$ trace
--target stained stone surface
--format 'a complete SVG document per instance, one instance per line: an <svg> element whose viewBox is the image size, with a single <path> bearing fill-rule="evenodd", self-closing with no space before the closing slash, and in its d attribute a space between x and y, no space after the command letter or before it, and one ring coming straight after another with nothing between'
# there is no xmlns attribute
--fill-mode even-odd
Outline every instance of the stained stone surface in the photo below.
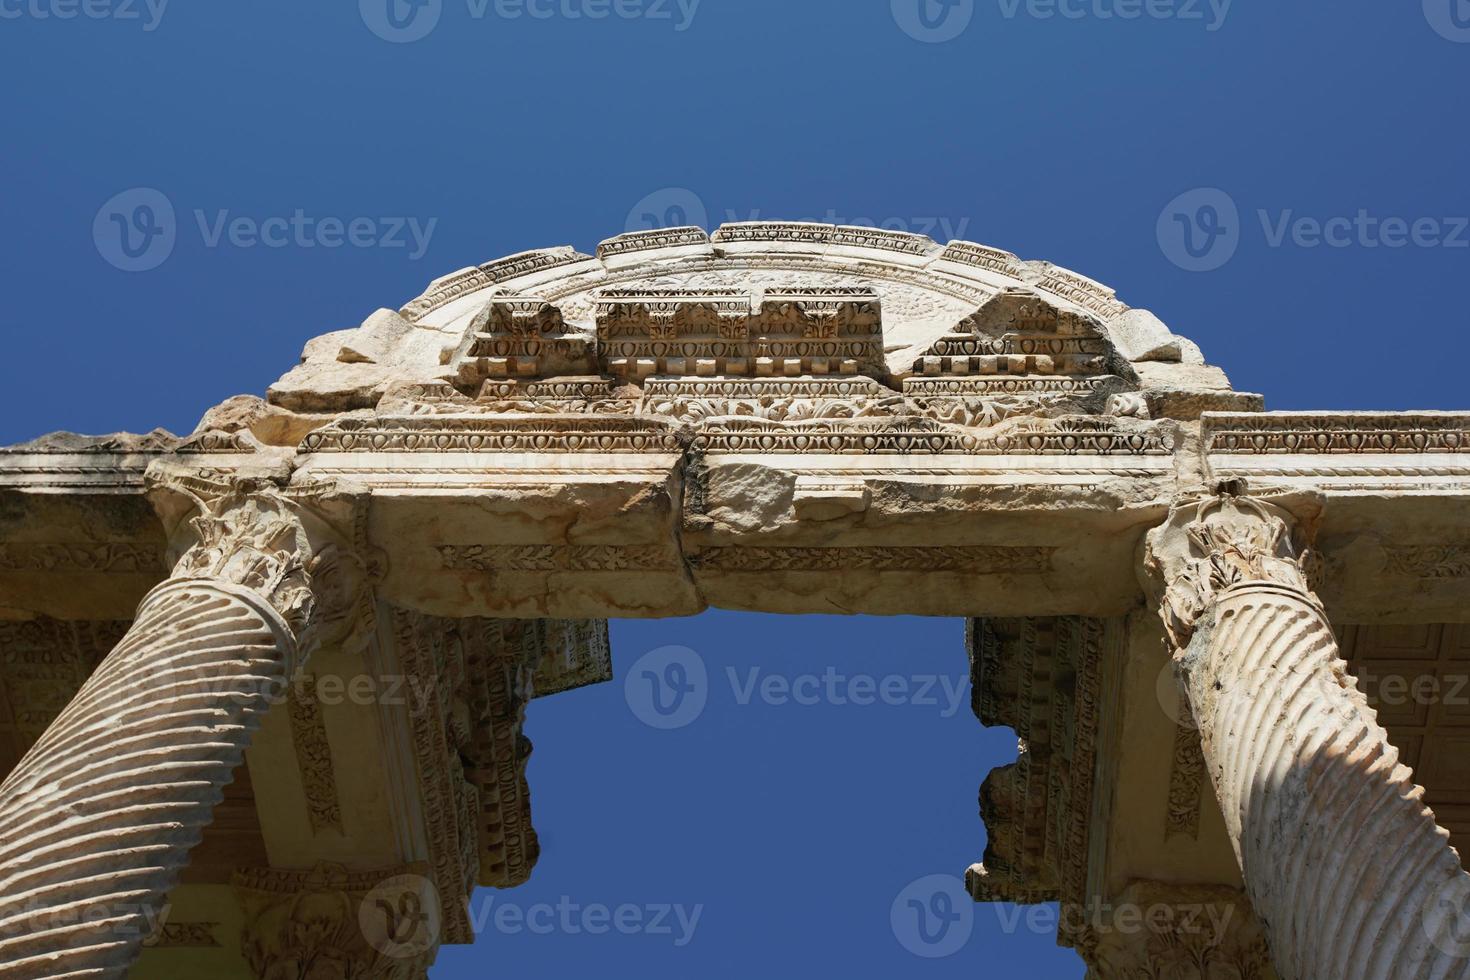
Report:
<svg viewBox="0 0 1470 980"><path fill-rule="evenodd" d="M472 941L463 901L474 886L514 887L531 873L538 852L526 775L528 701L611 678L607 619L691 615L711 606L785 613L920 614L970 617L977 715L1018 732L1019 760L987 778L979 800L991 844L966 879L977 900L1059 901L1073 915L1059 932L1101 978L1142 975L1270 977L1266 948L1286 978L1312 955L1251 918L1251 902L1280 902L1279 881L1240 863L1239 796L1216 797L1209 763L1229 736L1200 728L1201 696L1184 697L1171 665L1181 622L1208 611L1214 592L1173 614L1194 566L1148 564L1144 539L1190 499L1269 499L1313 542L1292 609L1320 609L1366 662L1382 629L1460 639L1470 618L1470 415L1451 413L1268 413L1260 395L1237 392L1191 341L1084 275L987 246L863 228L770 222L628 233L585 255L567 247L524 252L445 276L401 308L316 338L265 396L238 395L209 410L191 435L52 436L0 451L0 638L0 764L10 767L66 704L152 587L174 575L274 609L278 596L251 561L194 547L232 507L292 515L270 549L311 596L281 612L308 641L269 660L294 686L265 716L231 785L168 902L175 916L151 937L133 975L289 976L307 923L313 955L343 956L356 976L421 976L438 944ZM1424 771L1453 831L1466 825L1455 714L1388 713L1387 732ZM1178 910L1199 905L1244 917L1205 944L1184 928L1124 935L1118 910L1131 904ZM381 906L431 910L432 937L396 947L357 910ZM1448 678L1465 651L1445 639L1433 671ZM74 703L79 718L109 717L105 693ZM1196 545L1181 531L1152 552L1177 557ZM117 947L112 976L138 956L137 942ZM1419 843L1438 868L1444 841L1429 833ZM0 980L19 974L0 933ZM1234 677L1229 653L1216 651L1216 676ZM1323 710L1361 711L1327 693ZM1340 660L1310 664L1333 678ZM1269 629L1241 646L1277 642Z"/></svg>

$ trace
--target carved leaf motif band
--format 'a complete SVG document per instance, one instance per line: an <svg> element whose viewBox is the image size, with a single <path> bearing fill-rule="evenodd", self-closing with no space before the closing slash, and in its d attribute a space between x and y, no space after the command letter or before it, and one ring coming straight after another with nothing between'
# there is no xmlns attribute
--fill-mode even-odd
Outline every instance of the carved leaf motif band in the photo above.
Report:
<svg viewBox="0 0 1470 980"><path fill-rule="evenodd" d="M67 544L11 544L0 544L0 571L57 572L90 571L110 573L156 573L160 576L166 571L160 550L124 544L87 545Z"/></svg>
<svg viewBox="0 0 1470 980"><path fill-rule="evenodd" d="M825 571L847 569L886 571L995 573L1037 573L1049 570L1056 549L1045 547L953 546L941 547L766 548L752 547L713 548L691 557L691 564L697 569L728 571Z"/></svg>

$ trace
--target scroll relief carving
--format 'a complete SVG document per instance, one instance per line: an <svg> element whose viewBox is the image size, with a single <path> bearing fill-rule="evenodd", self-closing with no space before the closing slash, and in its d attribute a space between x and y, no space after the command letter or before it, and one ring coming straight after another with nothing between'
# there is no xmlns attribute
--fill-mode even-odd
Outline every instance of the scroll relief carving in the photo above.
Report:
<svg viewBox="0 0 1470 980"><path fill-rule="evenodd" d="M1178 836L1198 839L1204 794L1203 788L1206 768L1198 731L1191 725L1176 725L1168 795L1168 805L1166 821L1166 839Z"/></svg>
<svg viewBox="0 0 1470 980"><path fill-rule="evenodd" d="M324 721L321 702L317 692L315 674L301 674L293 684L288 706L293 741L306 797L309 818L313 831L342 830L342 816L331 752Z"/></svg>
<svg viewBox="0 0 1470 980"><path fill-rule="evenodd" d="M1390 547L1384 548L1389 570L1395 573L1423 579L1452 579L1470 577L1470 543L1448 543L1439 545Z"/></svg>

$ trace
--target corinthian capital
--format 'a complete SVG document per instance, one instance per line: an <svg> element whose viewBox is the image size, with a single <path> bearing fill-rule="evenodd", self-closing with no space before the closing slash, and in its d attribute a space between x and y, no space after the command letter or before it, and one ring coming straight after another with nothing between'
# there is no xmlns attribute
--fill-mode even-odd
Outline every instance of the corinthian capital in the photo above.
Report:
<svg viewBox="0 0 1470 980"><path fill-rule="evenodd" d="M282 487L270 479L220 480L209 475L164 466L148 472L150 494L169 531L171 553L175 556L172 581L206 581L246 591L275 612L294 639L300 661L319 644L362 642L373 627L372 585L381 577L383 560L366 539L366 494L333 484Z"/></svg>
<svg viewBox="0 0 1470 980"><path fill-rule="evenodd" d="M1268 583L1298 593L1315 603L1311 584L1317 576L1318 558L1309 546L1310 528L1284 507L1264 500L1223 493L1178 504L1172 509L1167 523L1149 533L1145 565L1172 643L1179 649L1186 647L1198 623L1224 591L1249 583Z"/></svg>

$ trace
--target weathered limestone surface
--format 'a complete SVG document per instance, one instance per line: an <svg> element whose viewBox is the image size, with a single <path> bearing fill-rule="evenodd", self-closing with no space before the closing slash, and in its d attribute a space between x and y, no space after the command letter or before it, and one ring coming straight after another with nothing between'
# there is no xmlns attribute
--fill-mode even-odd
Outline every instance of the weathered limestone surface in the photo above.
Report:
<svg viewBox="0 0 1470 980"><path fill-rule="evenodd" d="M1191 342L1088 277L982 245L864 228L754 222L623 234L586 255L569 248L525 252L449 275L404 307L316 339L266 397L236 396L209 411L191 435L50 436L0 452L0 768L29 748L0 789L0 978L120 974L146 942L135 976L298 977L320 956L350 976L421 977L439 944L473 941L464 903L474 886L512 887L528 877L538 854L526 779L528 702L611 678L606 619L689 615L710 607L785 612L969 616L977 714L1018 732L1020 759L987 779L980 798L990 843L967 883L977 899L1061 903L1060 940L1078 949L1096 977L1271 978L1267 947L1284 978L1464 976L1453 903L1458 861L1339 660L1332 629L1429 628L1441 641L1436 677L1452 683L1470 620L1470 413L1265 413L1261 396L1236 392ZM1388 726L1441 776L1451 806L1470 779L1453 766L1462 718L1440 708ZM1268 498L1307 516L1318 560L1296 549ZM1233 496L1184 520L1177 502L1223 484ZM1156 565L1170 642L1139 572L1147 553ZM65 916L91 906L117 913L90 933ZM1178 652L1187 692L1167 663Z"/></svg>
<svg viewBox="0 0 1470 980"><path fill-rule="evenodd" d="M1225 496L1179 507L1165 527L1150 536L1150 559L1163 584L1161 608L1202 737L1204 754L1253 905L1264 921L1278 970L1287 978L1349 977L1386 978L1470 976L1470 961L1445 938L1457 936L1459 910L1444 897L1466 891L1466 872L1405 766L1341 659L1333 629L1308 580L1321 572L1293 515L1273 503Z"/></svg>
<svg viewBox="0 0 1470 980"><path fill-rule="evenodd" d="M263 487L217 496L191 524L195 540L176 565L172 578L145 597L131 630L0 787L0 895L0 976L123 975L156 925L164 897L177 882L190 849L197 844L271 697L320 637L324 625L345 619L351 609L329 609L313 615L320 598L328 605L340 594L340 560L309 545L300 520L285 498Z"/></svg>

